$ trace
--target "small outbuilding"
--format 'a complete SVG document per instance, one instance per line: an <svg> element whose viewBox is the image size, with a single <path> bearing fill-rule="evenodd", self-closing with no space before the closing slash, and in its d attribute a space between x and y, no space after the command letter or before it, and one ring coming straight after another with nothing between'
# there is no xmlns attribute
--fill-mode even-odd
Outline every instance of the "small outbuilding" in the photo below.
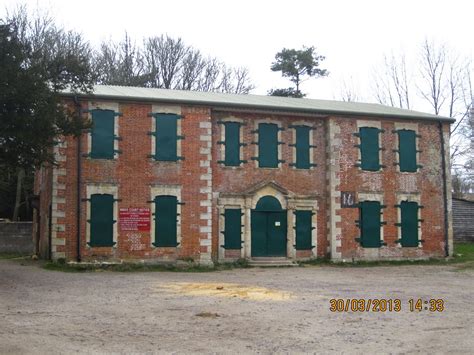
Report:
<svg viewBox="0 0 474 355"><path fill-rule="evenodd" d="M452 204L453 208L453 226L454 240L457 242L474 242L474 202L466 199L458 198L453 198Z"/></svg>

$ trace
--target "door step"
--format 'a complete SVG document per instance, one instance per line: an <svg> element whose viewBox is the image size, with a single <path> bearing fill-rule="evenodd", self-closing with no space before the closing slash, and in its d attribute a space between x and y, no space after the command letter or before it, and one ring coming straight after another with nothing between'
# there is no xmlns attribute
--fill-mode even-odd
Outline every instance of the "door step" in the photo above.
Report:
<svg viewBox="0 0 474 355"><path fill-rule="evenodd" d="M249 260L248 264L251 266L258 267L285 267L298 266L298 264L293 260L283 257L254 257Z"/></svg>

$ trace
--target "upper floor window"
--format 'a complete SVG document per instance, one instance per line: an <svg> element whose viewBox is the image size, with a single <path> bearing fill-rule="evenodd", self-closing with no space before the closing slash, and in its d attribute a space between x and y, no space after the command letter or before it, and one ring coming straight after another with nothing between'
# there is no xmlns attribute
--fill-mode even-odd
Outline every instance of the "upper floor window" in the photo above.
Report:
<svg viewBox="0 0 474 355"><path fill-rule="evenodd" d="M240 166L240 164L246 162L240 159L240 147L244 145L244 144L240 142L240 130L241 122L218 122L223 124L224 130L224 141L217 142L224 145L224 160L218 162L223 164L226 166Z"/></svg>
<svg viewBox="0 0 474 355"><path fill-rule="evenodd" d="M272 123L260 123L256 132L258 135L258 158L252 158L258 160L258 166L262 168L277 168L279 163L284 162L284 161L279 159L279 152L278 145L283 143L278 141L278 131L282 129L276 124Z"/></svg>
<svg viewBox="0 0 474 355"><path fill-rule="evenodd" d="M356 145L360 150L360 163L355 165L360 166L361 170L373 171L377 171L384 167L380 164L379 153L381 149L379 143L379 134L382 130L378 128L372 127L360 127L359 131L356 135L360 138L360 144Z"/></svg>
<svg viewBox="0 0 474 355"><path fill-rule="evenodd" d="M295 143L290 145L291 146L295 147L296 154L295 155L295 162L290 164L290 166L293 166L299 169L308 169L317 165L311 163L311 148L315 148L315 146L311 144L310 140L312 127L301 125L291 126L289 127L295 129Z"/></svg>
<svg viewBox="0 0 474 355"><path fill-rule="evenodd" d="M416 147L416 141L417 135L415 131L411 130L402 129L397 131L398 135L398 154L399 160L398 164L401 172L416 172L419 167L422 167L417 164L417 153L419 152Z"/></svg>
<svg viewBox="0 0 474 355"><path fill-rule="evenodd" d="M91 111L92 120L91 141L90 157L96 159L114 159L114 153L117 153L114 149L114 141L116 138L114 132L116 112L110 110L95 109Z"/></svg>
<svg viewBox="0 0 474 355"><path fill-rule="evenodd" d="M153 116L155 120L155 132L150 133L155 136L155 151L153 157L155 160L162 161L173 161L182 160L183 158L178 156L178 140L185 138L178 135L178 125L177 120L181 118L178 114L160 113L155 113Z"/></svg>

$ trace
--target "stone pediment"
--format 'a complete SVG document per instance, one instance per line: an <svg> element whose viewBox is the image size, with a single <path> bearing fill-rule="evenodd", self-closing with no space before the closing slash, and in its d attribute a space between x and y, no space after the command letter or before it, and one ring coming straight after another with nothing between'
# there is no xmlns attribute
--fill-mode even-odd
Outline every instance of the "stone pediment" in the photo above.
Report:
<svg viewBox="0 0 474 355"><path fill-rule="evenodd" d="M272 195L277 194L285 197L286 198L294 196L294 193L288 190L279 184L272 180L270 181L262 181L245 189L241 191L237 191L230 193L221 193L221 197L251 197L257 195L261 192L266 191ZM270 193L273 191L275 193Z"/></svg>
<svg viewBox="0 0 474 355"><path fill-rule="evenodd" d="M294 194L282 186L272 180L273 181L262 181L258 183L243 191L242 191L241 195L251 196L255 195L258 191L264 190L273 189L285 196L291 196Z"/></svg>

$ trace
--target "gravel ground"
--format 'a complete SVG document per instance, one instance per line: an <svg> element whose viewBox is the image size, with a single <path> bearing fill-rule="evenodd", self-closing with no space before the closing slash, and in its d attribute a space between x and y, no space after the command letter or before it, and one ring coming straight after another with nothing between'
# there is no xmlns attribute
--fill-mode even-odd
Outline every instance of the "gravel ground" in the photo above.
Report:
<svg viewBox="0 0 474 355"><path fill-rule="evenodd" d="M474 281L474 269L460 271L451 266L409 266L340 268L331 266L275 269L244 269L207 273L144 272L126 273L109 272L69 273L43 270L32 262L21 264L17 261L0 260L0 354L19 353L229 353L448 353L472 353L474 346ZM347 312L333 313L328 309L331 298L400 298L403 309L399 312ZM409 312L408 302L409 298L444 299L446 309L442 312Z"/></svg>

